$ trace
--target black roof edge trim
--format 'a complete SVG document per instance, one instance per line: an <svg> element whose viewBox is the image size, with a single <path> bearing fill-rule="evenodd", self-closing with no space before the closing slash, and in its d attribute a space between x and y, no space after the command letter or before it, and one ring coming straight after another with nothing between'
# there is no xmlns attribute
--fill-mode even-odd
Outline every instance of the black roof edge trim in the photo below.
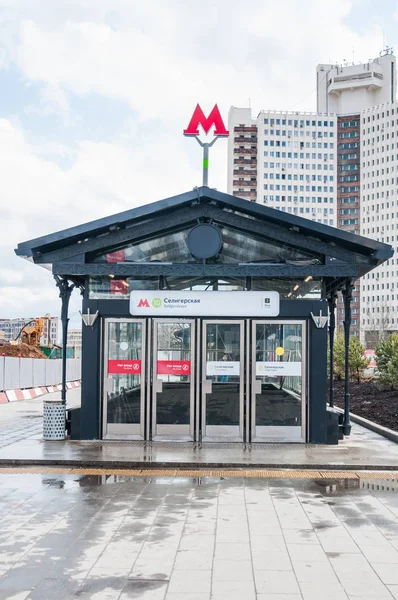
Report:
<svg viewBox="0 0 398 600"><path fill-rule="evenodd" d="M64 245L74 243L80 239L99 235L114 226L121 226L126 221L150 217L155 214L169 209L182 207L186 203L197 201L202 202L207 199L227 208L258 217L286 228L290 227L299 228L300 234L309 236L344 246L350 251L381 260L386 260L392 256L393 250L390 245L334 228L330 226L314 222L305 218L287 213L206 187L201 186L186 192L93 221L20 243L14 252L19 256L31 257L33 251L38 251L55 243L58 247L64 241Z"/></svg>

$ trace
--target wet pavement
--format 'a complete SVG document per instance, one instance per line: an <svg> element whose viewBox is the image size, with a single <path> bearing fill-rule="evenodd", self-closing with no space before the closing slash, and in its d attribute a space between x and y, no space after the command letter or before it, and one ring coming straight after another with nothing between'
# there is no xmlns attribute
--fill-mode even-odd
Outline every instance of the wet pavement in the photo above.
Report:
<svg viewBox="0 0 398 600"><path fill-rule="evenodd" d="M116 476L36 475L0 475L0 599L64 600L69 598L167 600L349 600L398 598L398 480L376 480L374 475L364 473L360 479L285 480L201 478L132 478Z"/></svg>
<svg viewBox="0 0 398 600"><path fill-rule="evenodd" d="M143 442L120 440L46 442L42 440L42 398L34 400L23 401L0 405L0 465L13 464L73 465L78 466L141 468L152 466L170 468L182 467L235 468L262 468L351 469L355 470L366 469L398 470L398 444L354 423L351 435L334 446L327 445L299 444L186 443L176 442ZM68 390L68 406L78 406L80 402L80 387ZM45 397L60 397L60 392Z"/></svg>
<svg viewBox="0 0 398 600"><path fill-rule="evenodd" d="M42 438L43 426L42 422L43 410L43 399L56 399L61 398L61 392L57 392L33 399L21 401L12 402L0 405L0 448L20 442L21 440L32 439L40 440ZM67 407L80 406L80 388L73 388L67 392Z"/></svg>
<svg viewBox="0 0 398 600"><path fill-rule="evenodd" d="M38 436L12 443L0 449L0 464L48 464L123 467L127 468L155 466L172 467L246 468L250 467L261 468L356 469L373 469L398 470L398 445L358 425L353 425L352 434L337 445L271 444L209 443L198 444L190 443L114 441L99 441L81 442L77 441L45 442Z"/></svg>

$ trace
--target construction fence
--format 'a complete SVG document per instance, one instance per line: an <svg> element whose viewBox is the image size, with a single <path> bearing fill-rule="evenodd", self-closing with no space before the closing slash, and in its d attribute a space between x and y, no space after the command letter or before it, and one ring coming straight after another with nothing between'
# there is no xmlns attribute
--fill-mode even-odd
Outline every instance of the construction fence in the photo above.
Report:
<svg viewBox="0 0 398 600"><path fill-rule="evenodd" d="M24 358L4 357L0 356L0 391L31 388L45 387L60 384L62 380L62 361L31 358ZM67 360L67 381L76 381L81 379L81 360L72 358Z"/></svg>

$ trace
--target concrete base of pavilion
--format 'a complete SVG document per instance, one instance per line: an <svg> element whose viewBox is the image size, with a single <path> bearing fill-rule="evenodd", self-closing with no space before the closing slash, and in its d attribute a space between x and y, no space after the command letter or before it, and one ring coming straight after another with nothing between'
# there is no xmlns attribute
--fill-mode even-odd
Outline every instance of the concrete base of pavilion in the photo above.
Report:
<svg viewBox="0 0 398 600"><path fill-rule="evenodd" d="M337 471L348 470L389 470L398 471L398 444L354 423L351 436L343 440L337 445L271 444L209 443L144 442L128 441L68 441L50 442L41 440L38 436L12 443L0 449L0 467L11 466L32 466L36 465L53 466L94 467L115 469L120 468L186 468L281 469L317 469Z"/></svg>

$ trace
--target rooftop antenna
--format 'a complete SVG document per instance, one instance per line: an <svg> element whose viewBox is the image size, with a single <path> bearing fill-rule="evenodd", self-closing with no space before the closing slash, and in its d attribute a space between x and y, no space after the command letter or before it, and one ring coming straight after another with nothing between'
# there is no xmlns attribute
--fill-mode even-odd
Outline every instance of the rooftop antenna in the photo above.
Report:
<svg viewBox="0 0 398 600"><path fill-rule="evenodd" d="M353 45L352 49L353 61L352 65L353 64L354 66L355 62L355 47Z"/></svg>

